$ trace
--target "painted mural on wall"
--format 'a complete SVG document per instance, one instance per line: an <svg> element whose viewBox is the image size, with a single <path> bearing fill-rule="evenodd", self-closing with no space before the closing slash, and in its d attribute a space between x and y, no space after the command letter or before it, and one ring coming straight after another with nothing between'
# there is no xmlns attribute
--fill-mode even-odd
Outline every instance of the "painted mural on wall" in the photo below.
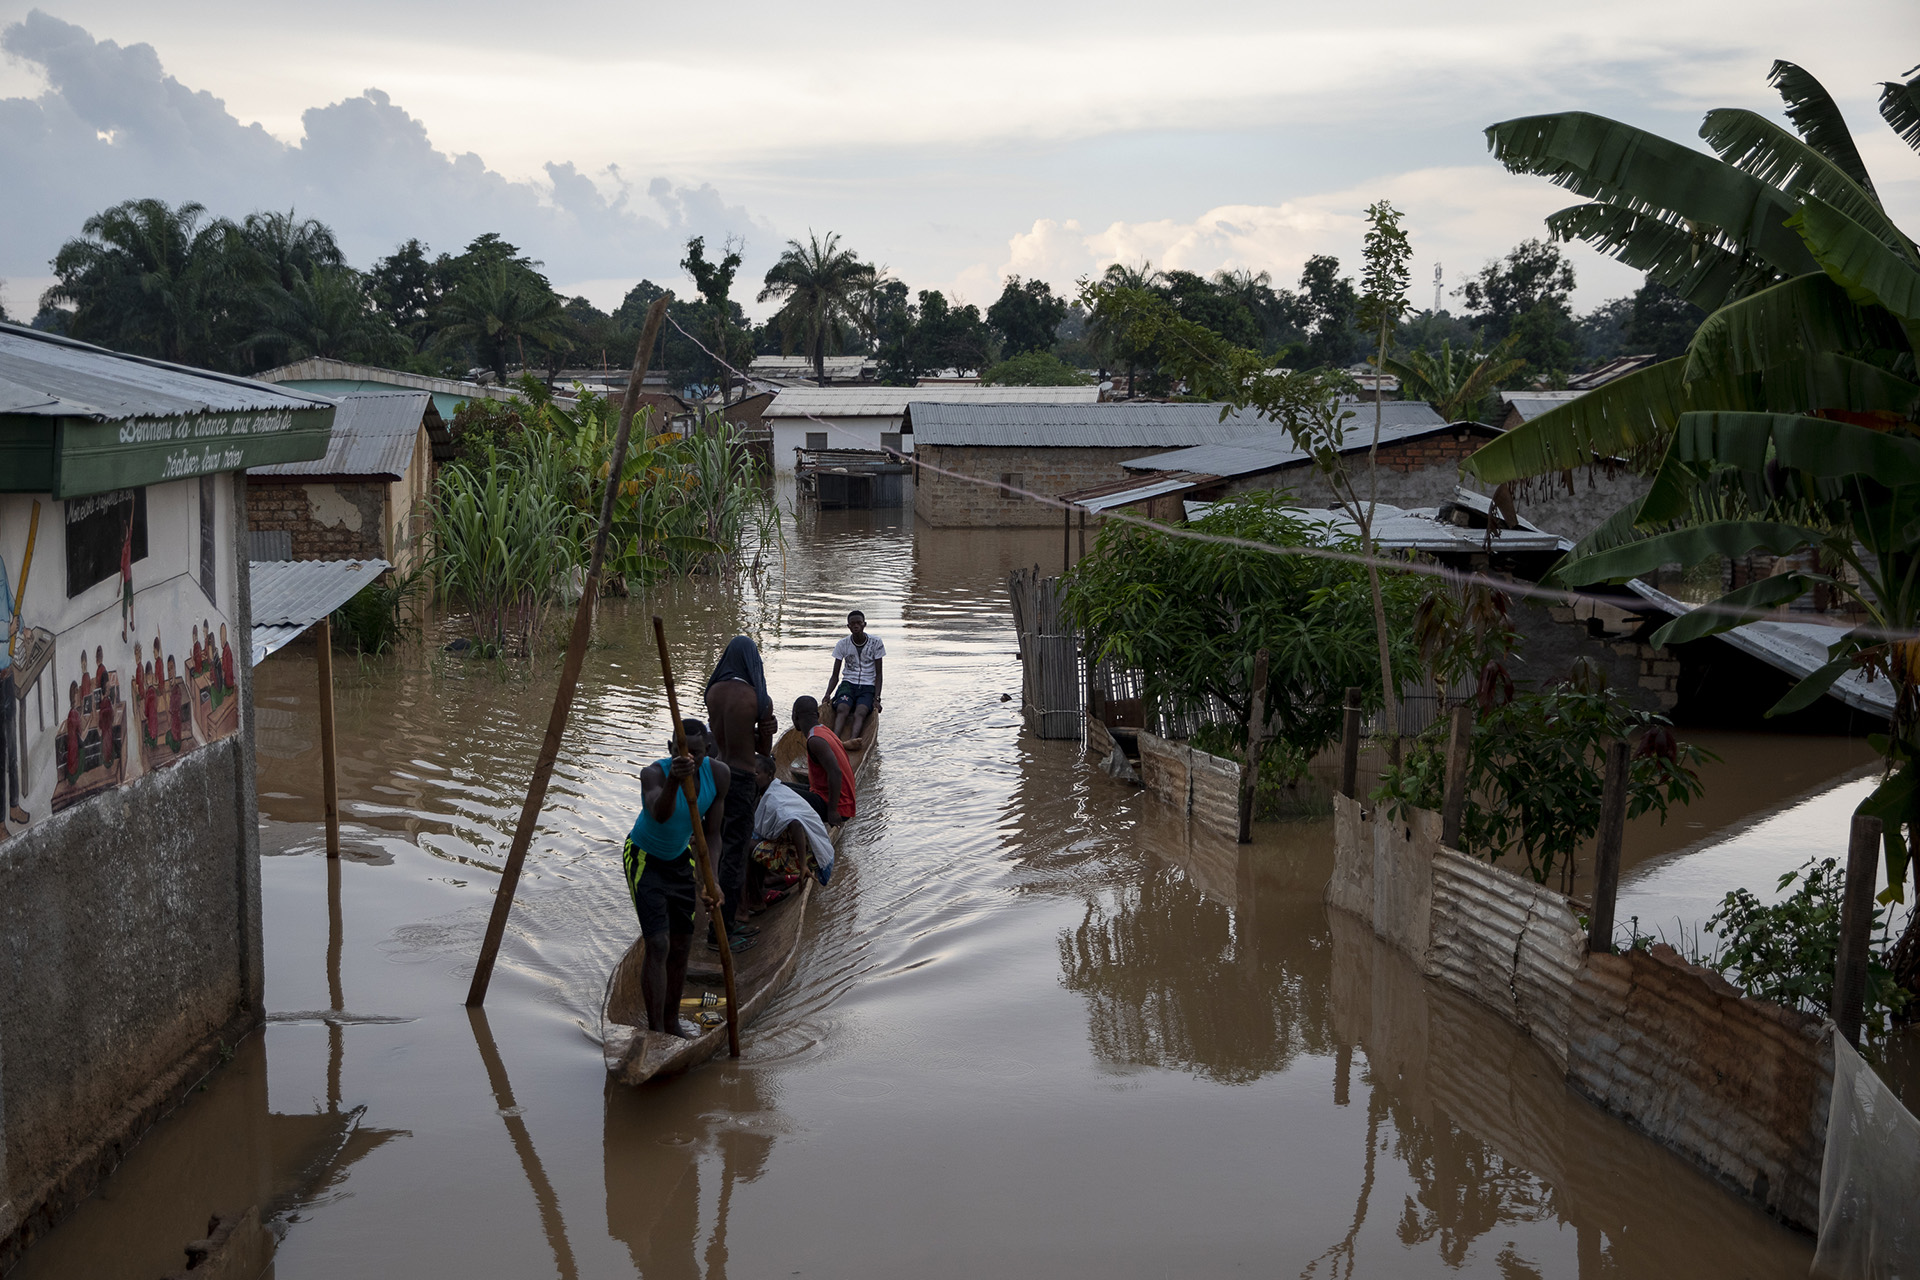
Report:
<svg viewBox="0 0 1920 1280"><path fill-rule="evenodd" d="M237 731L239 724L238 663L247 657L231 620L234 589L232 488L223 475L62 500L45 495L0 495L0 601L7 641L0 653L0 840L109 789L127 785Z"/></svg>

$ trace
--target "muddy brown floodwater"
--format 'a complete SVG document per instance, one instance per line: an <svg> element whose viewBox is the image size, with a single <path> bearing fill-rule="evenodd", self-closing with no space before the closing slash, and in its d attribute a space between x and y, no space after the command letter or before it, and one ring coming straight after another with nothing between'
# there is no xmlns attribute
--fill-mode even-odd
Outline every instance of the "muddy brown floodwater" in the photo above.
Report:
<svg viewBox="0 0 1920 1280"><path fill-rule="evenodd" d="M1320 899L1332 860L1330 819L1263 824L1251 848L1190 837L1143 796L1082 762L1074 744L1024 738L1003 575L1058 548L1045 534L930 533L882 513L846 513L795 531L781 571L756 590L689 584L661 597L681 671L702 672L736 630L759 635L777 703L821 690L845 609L861 606L889 652L880 764L831 889L817 896L793 984L747 1036L744 1057L638 1090L607 1086L594 1030L606 972L635 932L615 853L667 728L644 603L606 608L484 1017L461 1007L496 876L549 707L557 653L526 678L450 658L338 665L346 858L322 857L312 652L277 655L257 673L269 1025L134 1151L101 1193L25 1258L14 1276L152 1279L175 1269L210 1211L262 1204L279 1238L276 1277L1202 1276L1206 1275L1805 1276L1811 1245L1572 1094L1534 1046L1494 1016L1435 986ZM1866 757L1858 747L1801 740L1790 748L1721 742L1791 781L1728 783L1668 832L1635 834L1641 871L1697 855L1677 851L1844 780Z"/></svg>

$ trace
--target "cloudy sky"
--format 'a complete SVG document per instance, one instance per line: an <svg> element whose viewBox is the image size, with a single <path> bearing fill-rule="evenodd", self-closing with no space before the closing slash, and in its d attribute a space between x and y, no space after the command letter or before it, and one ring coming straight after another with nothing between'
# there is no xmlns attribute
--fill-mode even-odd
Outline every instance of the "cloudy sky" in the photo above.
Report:
<svg viewBox="0 0 1920 1280"><path fill-rule="evenodd" d="M326 5L78 0L32 8L0 0L0 271L9 312L30 311L56 247L92 212L125 198L197 199L219 214L290 206L332 224L361 267L411 235L447 251L493 229L544 261L556 286L610 306L642 275L685 289L675 264L688 234L745 236L748 273L755 282L787 237L831 229L909 283L988 303L1007 273L1044 277L1060 288L1116 259L1197 270L1249 266L1290 284L1311 252L1356 257L1364 205L1385 196L1405 210L1416 250L1416 300L1430 303L1434 266L1444 264L1446 288L1528 235L1569 195L1488 163L1481 129L1506 117L1577 106L1691 141L1706 108L1740 104L1778 114L1764 74L1775 56L1807 65L1837 97L1897 218L1920 225L1920 163L1874 113L1874 87L1920 61L1920 7L1911 0L1718 0L1336 5L1288 0L936 5L856 3L698 5L565 0L534 7L491 0L334 0ZM1576 248L1582 309L1638 283L1625 269Z"/></svg>

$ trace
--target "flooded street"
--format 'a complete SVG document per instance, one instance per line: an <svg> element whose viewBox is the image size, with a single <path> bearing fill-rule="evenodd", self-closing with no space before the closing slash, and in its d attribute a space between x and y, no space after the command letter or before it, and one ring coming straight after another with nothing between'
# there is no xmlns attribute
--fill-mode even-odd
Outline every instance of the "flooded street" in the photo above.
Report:
<svg viewBox="0 0 1920 1280"><path fill-rule="evenodd" d="M932 534L880 512L831 514L793 534L782 568L741 593L703 582L605 608L484 1017L461 1007L497 876L550 704L559 652L541 654L531 679L453 658L337 665L345 858L323 858L312 650L288 650L256 672L269 1022L197 1096L152 1132L99 1194L27 1256L12 1276L153 1279L174 1270L211 1211L262 1203L281 1235L275 1277L742 1277L1370 1275L1801 1277L1812 1246L1573 1094L1541 1051L1500 1019L1420 977L1406 960L1321 902L1333 855L1330 817L1261 824L1250 848L1190 835L1144 795L1084 763L1075 744L1022 737L1006 571L1059 555L1053 534ZM608 1087L596 1035L606 973L636 932L616 853L668 728L647 615L658 608L690 685L737 630L757 635L782 722L795 695L821 695L846 609L859 606L887 647L886 717L877 769L830 889L816 894L797 976L746 1037L744 1056L639 1089ZM1697 922L1734 882L1766 887L1811 852L1839 852L1864 745L1724 738L1702 801L1665 828L1632 831L1619 917Z"/></svg>

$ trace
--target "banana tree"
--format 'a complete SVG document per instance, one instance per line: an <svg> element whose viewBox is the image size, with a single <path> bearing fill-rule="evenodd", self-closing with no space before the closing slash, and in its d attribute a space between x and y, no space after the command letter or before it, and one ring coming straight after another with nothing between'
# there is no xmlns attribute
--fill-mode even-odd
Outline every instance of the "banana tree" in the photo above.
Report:
<svg viewBox="0 0 1920 1280"><path fill-rule="evenodd" d="M1830 96L1805 70L1781 61L1771 72L1798 136L1749 110L1709 112L1700 131L1718 158L1597 116L1573 113L1505 122L1487 130L1493 150L1512 170L1545 176L1590 200L1548 218L1555 236L1588 240L1711 311L1681 358L1650 367L1542 415L1477 452L1465 467L1484 483L1499 484L1624 461L1653 472L1652 487L1584 539L1553 572L1566 585L1622 580L1668 564L1763 551L1809 563L1744 587L1661 628L1654 643L1682 642L1755 620L1820 583L1851 599L1868 620L1832 645L1828 662L1772 708L1775 715L1809 705L1849 669L1865 668L1892 682L1896 705L1888 733L1877 740L1887 758L1886 777L1860 809L1885 820L1889 897L1901 897L1912 836L1920 823L1920 390L1920 250L1889 217ZM1920 150L1920 80L1883 86L1881 113L1909 144ZM1911 931L1901 950L1920 958L1920 935Z"/></svg>

